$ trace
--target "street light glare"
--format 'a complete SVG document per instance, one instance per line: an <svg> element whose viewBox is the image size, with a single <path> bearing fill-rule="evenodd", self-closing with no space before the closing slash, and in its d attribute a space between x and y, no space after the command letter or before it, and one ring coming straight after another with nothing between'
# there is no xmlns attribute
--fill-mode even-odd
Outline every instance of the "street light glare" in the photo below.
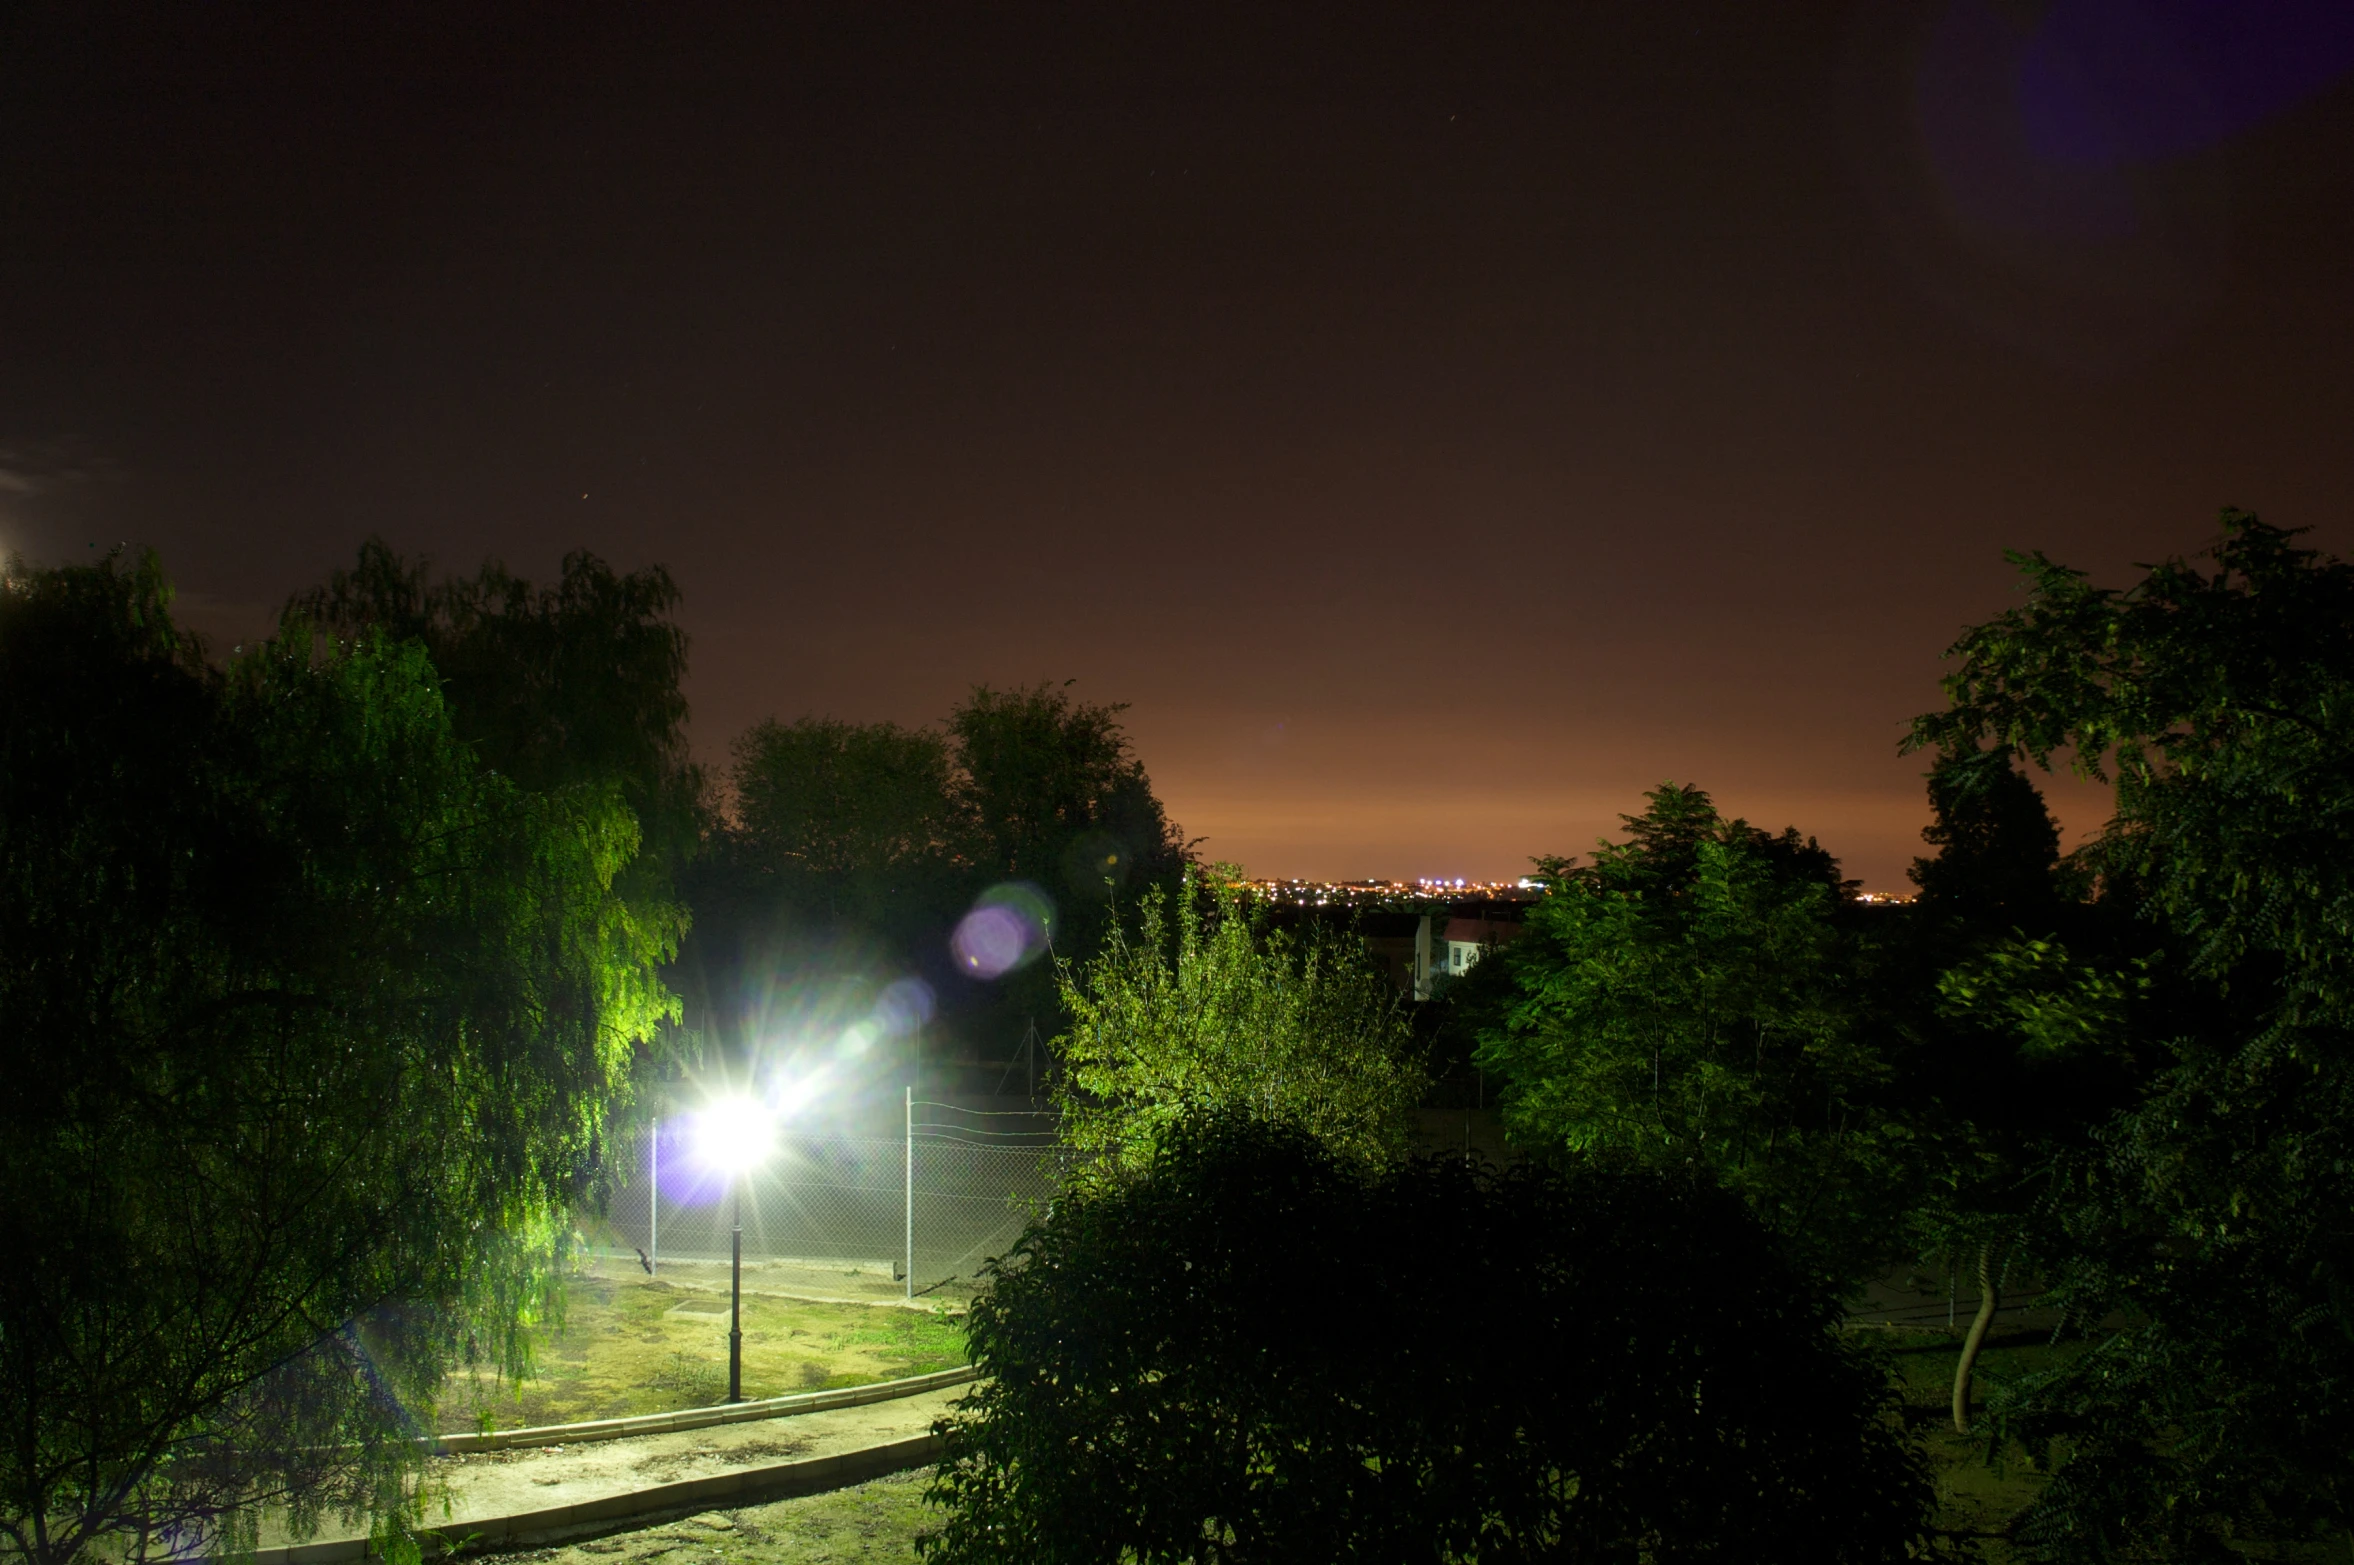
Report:
<svg viewBox="0 0 2354 1565"><path fill-rule="evenodd" d="M706 1163L732 1174L742 1174L757 1166L771 1151L775 1130L774 1116L767 1106L752 1098L739 1096L717 1100L701 1113L697 1129L699 1149Z"/></svg>
<svg viewBox="0 0 2354 1565"><path fill-rule="evenodd" d="M779 1121L793 1117L810 1104L816 1097L824 1084L826 1071L781 1074L771 1085L767 1096L773 1118Z"/></svg>

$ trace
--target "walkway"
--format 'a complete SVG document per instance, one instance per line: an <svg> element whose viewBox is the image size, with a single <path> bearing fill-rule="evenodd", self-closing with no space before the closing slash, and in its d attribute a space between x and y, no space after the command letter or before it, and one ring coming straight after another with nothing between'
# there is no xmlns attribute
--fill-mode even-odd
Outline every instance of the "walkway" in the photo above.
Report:
<svg viewBox="0 0 2354 1565"><path fill-rule="evenodd" d="M432 1459L430 1481L439 1491L428 1512L428 1525L454 1541L479 1533L487 1543L561 1534L584 1535L624 1524L622 1507L652 1500L639 1510L649 1521L667 1512L726 1508L755 1493L764 1499L859 1481L930 1460L929 1429L970 1387L959 1386L881 1402L752 1422L586 1443L462 1454ZM365 1558L364 1539L336 1536L293 1545L280 1525L264 1525L260 1565L330 1565ZM492 1525L533 1518L530 1526Z"/></svg>

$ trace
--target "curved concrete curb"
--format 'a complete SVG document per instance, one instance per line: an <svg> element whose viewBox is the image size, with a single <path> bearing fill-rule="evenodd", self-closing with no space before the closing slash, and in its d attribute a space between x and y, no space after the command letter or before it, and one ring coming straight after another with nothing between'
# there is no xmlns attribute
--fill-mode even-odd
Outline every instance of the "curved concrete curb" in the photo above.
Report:
<svg viewBox="0 0 2354 1565"><path fill-rule="evenodd" d="M839 1488L936 1462L944 1445L939 1435L925 1434L872 1447L667 1484L567 1505L501 1517L454 1522L439 1531L449 1541L445 1553L473 1553L540 1545L644 1525L667 1517L748 1505ZM259 1550L253 1565L354 1565L376 1557L367 1539L341 1539Z"/></svg>
<svg viewBox="0 0 2354 1565"><path fill-rule="evenodd" d="M962 1384L977 1378L977 1371L969 1366L878 1383L658 1414L472 1434L447 1434L430 1438L435 1454L455 1454L583 1443L761 1420L897 1399Z"/></svg>

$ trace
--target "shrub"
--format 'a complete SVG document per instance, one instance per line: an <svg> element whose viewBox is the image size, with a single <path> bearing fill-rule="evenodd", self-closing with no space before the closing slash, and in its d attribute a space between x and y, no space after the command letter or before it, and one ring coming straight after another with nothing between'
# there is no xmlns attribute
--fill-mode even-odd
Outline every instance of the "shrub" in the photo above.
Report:
<svg viewBox="0 0 2354 1565"><path fill-rule="evenodd" d="M1834 1331L1838 1312L1730 1195L1652 1174L1524 1167L1502 1172L1447 1157L1369 1171L1281 1124L1191 1119L1174 1128L1140 1177L1069 1195L996 1265L968 1323L974 1361L988 1378L941 1427L949 1448L929 1495L947 1518L920 1546L931 1562L1355 1560L1873 1561L1902 1559L1925 1541L1930 1492L1920 1459L1893 1421L1886 1376Z"/></svg>

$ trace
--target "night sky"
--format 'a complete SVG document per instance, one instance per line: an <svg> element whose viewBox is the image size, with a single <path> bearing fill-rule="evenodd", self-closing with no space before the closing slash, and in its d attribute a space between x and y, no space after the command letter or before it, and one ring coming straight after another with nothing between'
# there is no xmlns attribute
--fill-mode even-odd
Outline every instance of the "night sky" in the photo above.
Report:
<svg viewBox="0 0 2354 1565"><path fill-rule="evenodd" d="M936 720L973 684L1075 678L1081 697L1121 702L1158 791L1204 852L1264 874L1502 876L1589 844L1663 778L1708 786L1731 811L1818 834L1870 886L1898 890L1926 813L1902 725L1936 700L1941 650L2018 597L2004 547L2039 548L2121 583L2131 562L2202 546L2227 502L2354 548L2354 6L2105 1L1852 7L1743 1L1712 6L612 7L0 8L0 546L51 564L127 541L159 549L195 624L231 644L376 534L456 568L493 556L542 576L572 547L676 573L694 646L694 740L707 760L763 716ZM2078 830L2101 812L2081 788L2064 800Z"/></svg>

